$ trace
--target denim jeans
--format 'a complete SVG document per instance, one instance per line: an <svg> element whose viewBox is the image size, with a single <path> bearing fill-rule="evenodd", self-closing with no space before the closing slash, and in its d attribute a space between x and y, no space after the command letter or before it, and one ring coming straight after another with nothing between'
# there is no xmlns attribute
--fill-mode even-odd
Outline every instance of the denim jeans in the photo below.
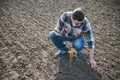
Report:
<svg viewBox="0 0 120 80"><path fill-rule="evenodd" d="M68 38L55 35L55 32L53 31L52 30L49 34L49 36L52 41L57 48L61 50L67 50L68 49L66 45L65 43L64 45L64 41L70 41L70 39ZM85 37L81 36L80 36L79 37L71 39L72 47L76 49L75 50L78 52L81 51L81 53L85 43Z"/></svg>

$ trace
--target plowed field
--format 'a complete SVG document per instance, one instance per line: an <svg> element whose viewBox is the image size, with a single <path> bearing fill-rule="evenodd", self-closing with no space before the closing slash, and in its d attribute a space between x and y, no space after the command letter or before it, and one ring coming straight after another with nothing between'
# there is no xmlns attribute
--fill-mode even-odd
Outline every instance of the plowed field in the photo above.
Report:
<svg viewBox="0 0 120 80"><path fill-rule="evenodd" d="M120 80L120 1L116 0L0 0L0 80ZM87 45L85 46L84 51L83 57L79 58L76 57L74 53L75 53L69 42L67 42L67 46L69 47L69 55L57 58L54 58L54 54L58 51L57 50L51 41L48 36L49 32L53 30L58 19L61 14L66 11L71 11L78 7L82 7L90 21L92 26L95 38L95 59L97 62L97 68L93 69L90 66L89 61L89 57Z"/></svg>

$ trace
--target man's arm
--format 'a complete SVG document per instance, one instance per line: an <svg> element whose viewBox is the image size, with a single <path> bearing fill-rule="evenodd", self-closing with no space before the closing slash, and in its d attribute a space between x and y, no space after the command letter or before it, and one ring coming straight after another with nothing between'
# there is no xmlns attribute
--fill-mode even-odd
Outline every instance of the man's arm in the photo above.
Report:
<svg viewBox="0 0 120 80"><path fill-rule="evenodd" d="M62 29L65 24L65 19L67 15L66 13L63 13L58 20L54 30L55 32L55 34L63 36L62 35L63 33L62 34Z"/></svg>
<svg viewBox="0 0 120 80"><path fill-rule="evenodd" d="M90 54L89 52L90 56L90 60L91 66L92 68L96 67L96 61L94 59L94 39L91 27L90 23L89 23L86 25L90 28L87 30L88 38L88 44L89 50Z"/></svg>
<svg viewBox="0 0 120 80"><path fill-rule="evenodd" d="M68 35L71 31L71 26L68 22L67 24L67 21L69 17L67 16L71 13L67 12L64 12L60 17L58 21L54 30L56 35L61 36L68 37Z"/></svg>
<svg viewBox="0 0 120 80"><path fill-rule="evenodd" d="M91 66L92 68L96 67L96 61L94 59L94 49L90 49L90 60Z"/></svg>

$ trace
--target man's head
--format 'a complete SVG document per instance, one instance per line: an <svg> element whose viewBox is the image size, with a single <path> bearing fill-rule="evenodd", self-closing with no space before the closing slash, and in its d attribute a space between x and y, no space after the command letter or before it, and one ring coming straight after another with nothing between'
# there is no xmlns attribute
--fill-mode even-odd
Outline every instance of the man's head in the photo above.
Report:
<svg viewBox="0 0 120 80"><path fill-rule="evenodd" d="M74 23L78 26L80 26L84 19L84 12L80 9L82 8L78 8L74 10L71 18Z"/></svg>

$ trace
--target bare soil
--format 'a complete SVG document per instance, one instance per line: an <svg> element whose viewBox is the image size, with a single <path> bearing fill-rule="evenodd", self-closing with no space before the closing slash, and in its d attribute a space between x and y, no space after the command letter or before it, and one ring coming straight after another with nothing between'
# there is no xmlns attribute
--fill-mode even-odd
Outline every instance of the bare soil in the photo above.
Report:
<svg viewBox="0 0 120 80"><path fill-rule="evenodd" d="M0 80L120 80L120 1L118 0L0 0ZM78 7L82 7L90 21L92 26L95 38L95 59L97 62L97 68L93 70L90 66L89 61L89 57L87 45L85 46L84 51L83 57L79 58L75 57L75 52L68 41L67 43L68 48L69 46L69 51L68 55L57 58L54 58L54 54L58 51L57 50L51 41L48 36L49 32L53 30L58 19L61 14L66 11L71 11Z"/></svg>

